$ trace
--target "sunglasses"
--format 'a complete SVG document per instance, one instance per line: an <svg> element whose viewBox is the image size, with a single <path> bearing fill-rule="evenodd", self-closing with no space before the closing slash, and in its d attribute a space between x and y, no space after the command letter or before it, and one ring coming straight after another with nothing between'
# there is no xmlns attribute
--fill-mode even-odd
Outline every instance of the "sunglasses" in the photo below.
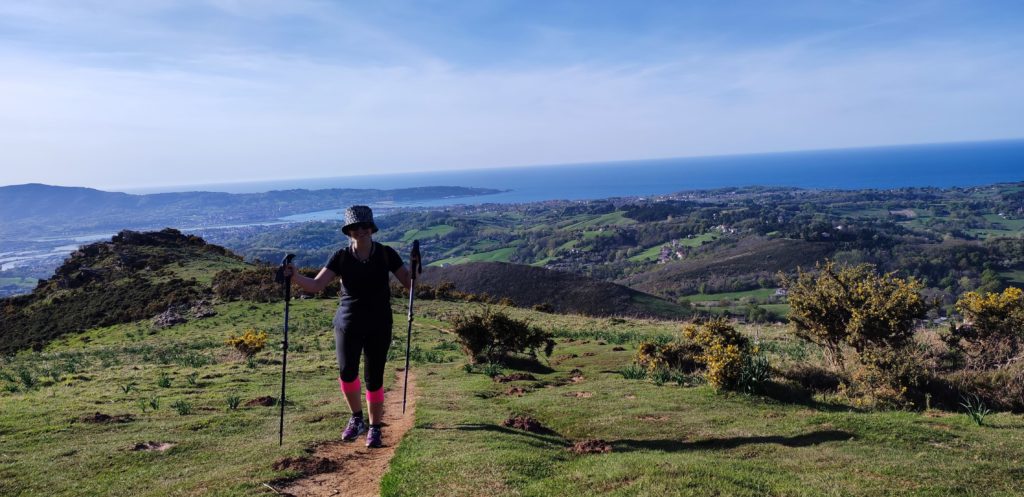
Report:
<svg viewBox="0 0 1024 497"><path fill-rule="evenodd" d="M365 230L372 230L373 226L371 223L365 222L361 222L359 223L352 224L348 231Z"/></svg>

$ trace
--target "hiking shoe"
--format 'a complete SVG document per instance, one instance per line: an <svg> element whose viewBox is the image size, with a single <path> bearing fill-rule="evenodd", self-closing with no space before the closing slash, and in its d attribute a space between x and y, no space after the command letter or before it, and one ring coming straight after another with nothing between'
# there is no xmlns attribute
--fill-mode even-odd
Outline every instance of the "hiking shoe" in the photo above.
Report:
<svg viewBox="0 0 1024 497"><path fill-rule="evenodd" d="M351 417L347 425L342 434L342 440L347 442L354 440L367 431L367 426L361 417Z"/></svg>
<svg viewBox="0 0 1024 497"><path fill-rule="evenodd" d="M367 448L378 448L382 446L382 432L380 427L375 426L371 426L367 432L366 443Z"/></svg>

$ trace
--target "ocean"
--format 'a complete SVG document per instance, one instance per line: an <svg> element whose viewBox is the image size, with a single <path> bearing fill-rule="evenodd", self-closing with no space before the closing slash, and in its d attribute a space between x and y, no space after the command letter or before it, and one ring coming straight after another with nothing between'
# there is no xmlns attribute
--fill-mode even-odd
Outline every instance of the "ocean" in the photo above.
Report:
<svg viewBox="0 0 1024 497"><path fill-rule="evenodd" d="M782 186L821 189L887 189L903 187L964 187L1004 182L1024 181L1024 139L996 141L865 148L597 163L356 176L170 187L132 190L131 194L176 191L216 191L244 193L286 189L367 188L388 189L427 186L456 186L494 188L508 191L497 194L466 198L445 199L401 205L431 206L490 203L519 203L552 200L576 200L631 196L652 196L688 190L750 186Z"/></svg>

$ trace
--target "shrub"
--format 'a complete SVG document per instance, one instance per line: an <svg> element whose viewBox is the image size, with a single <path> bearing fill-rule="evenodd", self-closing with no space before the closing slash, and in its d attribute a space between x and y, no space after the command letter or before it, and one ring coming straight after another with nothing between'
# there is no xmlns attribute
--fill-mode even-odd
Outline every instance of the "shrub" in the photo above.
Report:
<svg viewBox="0 0 1024 497"><path fill-rule="evenodd" d="M1019 361L1010 366L992 370L962 370L949 375L949 380L953 388L960 392L971 392L981 398L992 408L1017 412L1024 412L1024 362Z"/></svg>
<svg viewBox="0 0 1024 497"><path fill-rule="evenodd" d="M649 373L661 368L666 368L686 373L690 373L704 366L699 358L702 352L700 347L691 342L685 341L675 341L663 344L649 341L642 341L634 357L634 363L643 368Z"/></svg>
<svg viewBox="0 0 1024 497"><path fill-rule="evenodd" d="M732 389L739 387L745 364L751 351L748 339L736 331L726 320L718 318L707 321L699 326L692 324L685 326L683 330L683 336L694 343L701 351L699 359L706 367L705 379L715 390Z"/></svg>
<svg viewBox="0 0 1024 497"><path fill-rule="evenodd" d="M989 369L1004 366L1020 355L1024 338L1024 293L1019 288L1011 287L1000 293L987 293L967 292L957 301L955 308L963 316L964 322L961 326L952 326L950 336L947 340L951 347L961 350L965 353L968 367L974 369Z"/></svg>
<svg viewBox="0 0 1024 497"><path fill-rule="evenodd" d="M280 284L275 282L275 274L276 268L272 266L261 266L256 268L236 269L223 270L216 273L213 277L211 285L214 294L225 300L247 300L259 302L270 302L277 301L283 298L283 290Z"/></svg>
<svg viewBox="0 0 1024 497"><path fill-rule="evenodd" d="M823 265L816 265L817 273L809 273L798 270L796 280L780 273L783 285L788 288L789 320L795 335L821 346L831 364L841 369L845 368L841 345L850 345L860 354L869 348L898 348L906 345L912 339L914 321L924 317L930 306L919 293L924 286L914 278L905 280L889 274L879 275L873 265L837 266L829 260Z"/></svg>
<svg viewBox="0 0 1024 497"><path fill-rule="evenodd" d="M242 336L236 337L232 334L225 342L225 344L233 347L247 359L252 357L259 352L265 347L268 337L266 331L257 331L253 329L248 329Z"/></svg>
<svg viewBox="0 0 1024 497"><path fill-rule="evenodd" d="M499 362L513 354L528 354L535 357L537 350L543 347L545 355L549 356L555 344L551 334L525 321L512 318L500 311L493 310L486 306L481 314L458 314L449 320L464 352L475 362Z"/></svg>
<svg viewBox="0 0 1024 497"><path fill-rule="evenodd" d="M851 400L854 405L873 408L905 408L924 404L925 390L933 378L933 372L936 366L923 347L912 344L899 348L876 348L865 350L861 355L861 360L849 375L850 384L841 386L842 393Z"/></svg>

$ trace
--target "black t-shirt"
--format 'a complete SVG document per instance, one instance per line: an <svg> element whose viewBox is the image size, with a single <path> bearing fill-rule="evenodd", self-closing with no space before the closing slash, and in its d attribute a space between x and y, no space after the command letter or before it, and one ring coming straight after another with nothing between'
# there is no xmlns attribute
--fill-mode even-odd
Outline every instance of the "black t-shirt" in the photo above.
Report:
<svg viewBox="0 0 1024 497"><path fill-rule="evenodd" d="M404 262L396 251L390 247L374 242L370 256L365 262L358 259L348 246L334 253L324 266L341 278L341 295L340 304L335 320L335 326L339 325L339 321L348 322L365 319L378 320L382 319L391 320L389 275L403 266Z"/></svg>

